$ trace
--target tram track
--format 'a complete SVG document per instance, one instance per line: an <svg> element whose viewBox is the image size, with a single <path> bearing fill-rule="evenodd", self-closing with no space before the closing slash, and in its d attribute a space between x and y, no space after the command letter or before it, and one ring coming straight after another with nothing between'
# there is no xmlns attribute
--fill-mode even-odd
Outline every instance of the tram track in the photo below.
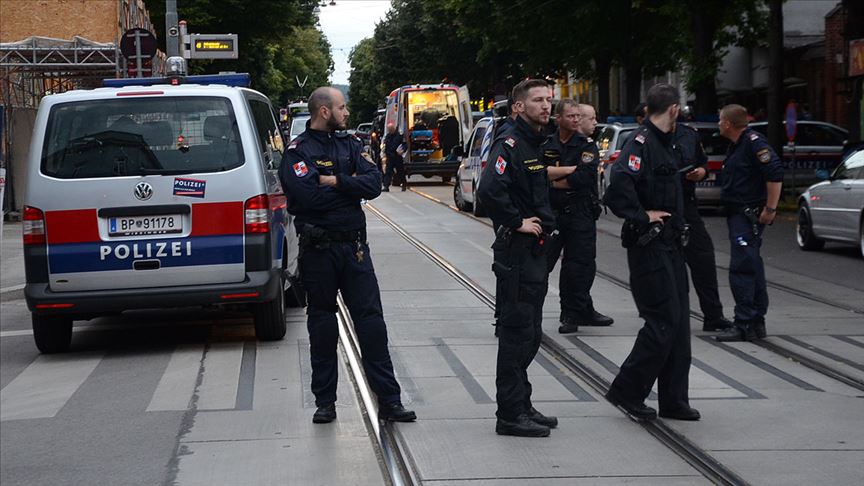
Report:
<svg viewBox="0 0 864 486"><path fill-rule="evenodd" d="M784 345L765 339L758 339L749 342L762 348L808 368L830 378L860 391L864 391L864 381L858 378L796 351ZM864 314L864 310L838 303L774 282L768 281L767 285L772 288L838 309L859 314ZM411 187L411 191L438 204L446 207L463 216L492 228L491 223L472 214L461 211L457 208L433 196ZM630 284L625 280L610 273L598 269L596 273L598 277L624 289L630 291ZM704 315L697 311L690 309L690 315L698 321L704 322ZM620 236L607 231L598 229L598 232L617 238ZM718 265L717 268L727 270L729 269Z"/></svg>
<svg viewBox="0 0 864 486"><path fill-rule="evenodd" d="M728 485L744 485L749 484L743 478L668 425L661 419L646 421L636 420L629 416L659 441L692 466L704 476L715 484ZM451 276L489 308L494 310L496 298L488 292L435 251L413 236L370 203L365 207L393 230ZM601 396L605 396L611 384L604 378L569 353L544 332L542 338L541 349L565 369L577 377Z"/></svg>
<svg viewBox="0 0 864 486"><path fill-rule="evenodd" d="M417 469L405 446L404 439L392 422L382 421L377 418L377 407L373 399L373 394L363 371L361 363L362 357L358 339L348 310L340 294L337 300L337 322L339 329L339 340L342 346L343 360L348 368L364 421L369 434L387 486L414 486L420 484L416 474Z"/></svg>

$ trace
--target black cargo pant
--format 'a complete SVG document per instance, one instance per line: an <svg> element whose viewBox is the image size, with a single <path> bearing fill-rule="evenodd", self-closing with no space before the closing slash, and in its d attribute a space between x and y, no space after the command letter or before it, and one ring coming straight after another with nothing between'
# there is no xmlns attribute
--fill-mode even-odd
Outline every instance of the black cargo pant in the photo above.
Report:
<svg viewBox="0 0 864 486"><path fill-rule="evenodd" d="M561 318L590 318L594 309L590 291L594 281L596 272L596 224L591 200L586 197L576 200L567 206L556 210L556 221L559 234L557 238L552 239L547 250L547 270L551 273L563 250L563 257L559 280Z"/></svg>
<svg viewBox="0 0 864 486"><path fill-rule="evenodd" d="M728 209L727 221L730 243L730 261L729 278L730 286L735 302L734 318L736 322L745 323L763 321L768 309L769 301L763 260L760 253L765 225L758 224L754 231L753 223L739 210Z"/></svg>
<svg viewBox="0 0 864 486"><path fill-rule="evenodd" d="M386 405L399 402L401 390L395 378L388 347L388 337L381 304L378 284L367 243L362 244L364 254L361 262L356 256L357 242L327 242L321 249L304 244L299 261L301 278L308 295L307 326L309 335L312 373L311 389L316 398L316 407L336 402L339 360L337 352L338 330L336 311L337 292L340 291L352 318L362 354L362 366L380 405Z"/></svg>
<svg viewBox="0 0 864 486"><path fill-rule="evenodd" d="M496 373L496 396L498 407L496 414L498 418L511 421L532 407L531 401L532 387L528 379L527 370L539 349L542 335L542 311L548 283L545 254L541 252L536 236L514 233L508 245L502 238L498 238L493 246L494 254L493 270L497 280L497 289L504 293L499 300L500 305L498 350Z"/></svg>
<svg viewBox="0 0 864 486"><path fill-rule="evenodd" d="M662 241L655 241L644 247L636 246L627 249L631 289L639 314L646 321L637 336L633 347L612 384L610 391L629 403L642 403L648 396L656 380L658 384L659 405L662 410L675 410L689 406L688 392L691 357L689 318L689 287L683 254L677 245Z"/></svg>
<svg viewBox="0 0 864 486"><path fill-rule="evenodd" d="M690 227L689 238L689 243L685 248L685 258L690 271L690 276L699 301L700 307L706 321L723 317L723 308L719 297L714 246L710 236L699 213L696 200L685 202L685 210L684 215L686 222Z"/></svg>

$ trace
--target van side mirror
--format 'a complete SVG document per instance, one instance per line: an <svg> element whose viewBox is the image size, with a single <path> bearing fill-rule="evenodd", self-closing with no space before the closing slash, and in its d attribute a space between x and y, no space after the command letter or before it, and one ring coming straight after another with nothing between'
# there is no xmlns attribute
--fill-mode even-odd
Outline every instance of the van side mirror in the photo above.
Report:
<svg viewBox="0 0 864 486"><path fill-rule="evenodd" d="M463 157L464 157L465 153L465 152L464 148L460 145L455 145L451 150L451 155L456 158Z"/></svg>

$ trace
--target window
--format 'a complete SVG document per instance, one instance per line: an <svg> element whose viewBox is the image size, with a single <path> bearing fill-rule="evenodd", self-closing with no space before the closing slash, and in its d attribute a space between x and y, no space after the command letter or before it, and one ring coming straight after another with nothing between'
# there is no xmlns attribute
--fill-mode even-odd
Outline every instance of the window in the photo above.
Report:
<svg viewBox="0 0 864 486"><path fill-rule="evenodd" d="M471 144L469 155L471 157L480 157L482 145L485 133L489 123L485 123L479 125L477 129L475 129L473 138Z"/></svg>
<svg viewBox="0 0 864 486"><path fill-rule="evenodd" d="M635 128L630 128L626 129L620 129L618 137L616 144L615 150L620 150L629 139L631 135Z"/></svg>
<svg viewBox="0 0 864 486"><path fill-rule="evenodd" d="M598 147L600 151L605 151L610 149L610 145L614 136L615 132L615 128L611 127L606 127L600 133L596 140Z"/></svg>
<svg viewBox="0 0 864 486"><path fill-rule="evenodd" d="M275 123L270 104L263 100L251 98L248 99L258 139L263 161L266 165L265 168L271 170L278 169L281 162L282 139L278 129Z"/></svg>
<svg viewBox="0 0 864 486"><path fill-rule="evenodd" d="M61 178L117 177L156 174L178 174L225 171L244 164L243 152L236 118L230 100L219 97L160 97L152 98L101 99L58 104L51 108L41 160L41 170L45 175Z"/></svg>
<svg viewBox="0 0 864 486"><path fill-rule="evenodd" d="M847 158L841 165L839 165L832 176L832 180L857 179L864 179L864 150L861 150Z"/></svg>
<svg viewBox="0 0 864 486"><path fill-rule="evenodd" d="M798 124L795 142L797 145L808 146L842 146L846 139L845 134L827 125L811 124Z"/></svg>

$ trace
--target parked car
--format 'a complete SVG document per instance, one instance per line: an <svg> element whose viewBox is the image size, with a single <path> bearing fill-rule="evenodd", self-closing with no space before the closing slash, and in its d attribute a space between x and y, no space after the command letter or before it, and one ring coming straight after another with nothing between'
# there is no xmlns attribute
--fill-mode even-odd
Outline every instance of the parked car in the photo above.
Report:
<svg viewBox="0 0 864 486"><path fill-rule="evenodd" d="M840 165L844 145L848 139L848 131L838 126L826 122L802 120L797 122L795 142L795 168L794 175L796 187L805 187L824 179ZM793 151L791 146L787 145L783 148L784 186L791 186L793 181L793 174L792 165ZM749 124L754 129L767 136L767 122L758 122Z"/></svg>
<svg viewBox="0 0 864 486"><path fill-rule="evenodd" d="M605 190L609 183L609 173L608 169L617 159L624 144L629 138L631 133L639 126L635 124L630 124L612 123L606 125L595 139L598 146L600 158L600 163L598 169L598 192L601 198L604 194Z"/></svg>
<svg viewBox="0 0 864 486"><path fill-rule="evenodd" d="M286 332L285 303L300 305L304 294L297 290L298 239L277 174L282 158L283 145L272 104L262 93L248 89L249 75L188 76L175 86L167 78L106 80L104 89L76 90L43 98L37 113L24 183L23 246L26 281L24 295L32 316L33 335L38 349L44 353L63 352L71 345L73 321L129 310L230 304L247 307L254 317L255 335L262 340L280 340Z"/></svg>
<svg viewBox="0 0 864 486"><path fill-rule="evenodd" d="M479 184L482 173L486 166L494 137L494 132L497 124L502 118L486 117L480 119L476 124L463 150L454 185L454 203L460 211L473 211L476 216L485 216L486 213L481 202L476 197L476 189Z"/></svg>
<svg viewBox="0 0 864 486"><path fill-rule="evenodd" d="M798 245L803 251L821 250L827 241L858 245L864 258L864 150L859 150L851 155L834 170L829 179L809 187L798 200L798 220L796 233Z"/></svg>
<svg viewBox="0 0 864 486"><path fill-rule="evenodd" d="M353 134L360 139L365 145L369 145L373 126L372 122L368 122L359 124Z"/></svg>
<svg viewBox="0 0 864 486"><path fill-rule="evenodd" d="M730 142L720 135L717 123L703 122L687 122L686 125L696 129L700 136L700 140L708 159L706 167L707 173L705 179L696 183L696 195L699 206L720 207L721 181L720 176Z"/></svg>
<svg viewBox="0 0 864 486"><path fill-rule="evenodd" d="M306 130L306 125L312 116L308 113L299 113L291 116L290 127L286 135L289 142L293 141L299 135Z"/></svg>

